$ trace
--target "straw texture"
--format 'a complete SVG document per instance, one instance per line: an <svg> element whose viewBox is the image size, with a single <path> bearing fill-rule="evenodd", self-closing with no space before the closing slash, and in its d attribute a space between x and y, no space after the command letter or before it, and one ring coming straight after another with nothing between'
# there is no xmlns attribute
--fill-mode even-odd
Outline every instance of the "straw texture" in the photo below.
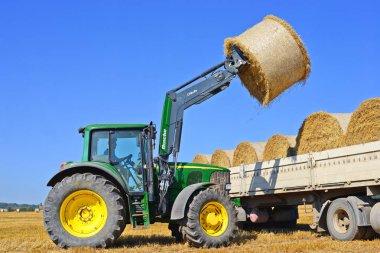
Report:
<svg viewBox="0 0 380 253"><path fill-rule="evenodd" d="M262 157L266 143L264 142L248 142L247 141L239 143L234 152L232 166L239 166L242 164L252 164L257 162L262 161Z"/></svg>
<svg viewBox="0 0 380 253"><path fill-rule="evenodd" d="M380 140L380 98L372 98L361 103L361 105L356 109L352 115L347 131L345 138L345 145L352 145L359 144L367 142L376 141Z"/></svg>
<svg viewBox="0 0 380 253"><path fill-rule="evenodd" d="M272 15L265 17L262 21L236 37L226 39L224 45L225 55L231 55L233 46L237 46L248 59L248 66L245 66L239 73L239 77L252 96L256 98L261 104L266 105L288 88L294 84L301 81L306 80L310 72L311 66L309 57L302 41L297 34L289 24L281 19Z"/></svg>
<svg viewBox="0 0 380 253"><path fill-rule="evenodd" d="M192 163L208 164L209 164L211 160L211 156L213 155L211 155L198 154L193 158Z"/></svg>
<svg viewBox="0 0 380 253"><path fill-rule="evenodd" d="M310 152L316 152L340 147L344 145L344 133L346 130L351 114L331 114L324 112L317 112L310 115L304 120L302 125L299 130L298 135L296 141L296 154L302 154Z"/></svg>
<svg viewBox="0 0 380 253"><path fill-rule="evenodd" d="M211 164L218 166L224 167L228 168L231 167L233 156L234 150L226 150L216 149L211 158Z"/></svg>
<svg viewBox="0 0 380 253"><path fill-rule="evenodd" d="M279 134L277 134L268 139L267 144L266 142L265 149L263 155L263 161L271 160L295 155L296 136L286 136Z"/></svg>

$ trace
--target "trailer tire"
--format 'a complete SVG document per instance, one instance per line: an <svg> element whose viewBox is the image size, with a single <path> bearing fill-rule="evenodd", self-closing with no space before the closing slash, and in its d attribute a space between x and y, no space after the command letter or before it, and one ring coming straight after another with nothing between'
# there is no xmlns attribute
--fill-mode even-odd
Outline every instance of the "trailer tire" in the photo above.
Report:
<svg viewBox="0 0 380 253"><path fill-rule="evenodd" d="M355 212L349 202L345 198L341 198L333 201L329 207L326 219L328 230L333 239L338 240L346 241L350 241L354 240L361 239L366 231L365 232L365 227L359 227L355 213Z"/></svg>
<svg viewBox="0 0 380 253"><path fill-rule="evenodd" d="M370 222L371 226L374 230L376 233L380 234L380 202L377 202L372 208L370 214Z"/></svg>
<svg viewBox="0 0 380 253"><path fill-rule="evenodd" d="M183 232L184 238L189 244L191 246L199 248L202 247L206 248L228 246L231 242L238 230L237 225L237 212L233 203L225 192L217 189L208 188L205 190L200 192L193 197L189 204L187 214L185 221L185 225L182 230Z"/></svg>
<svg viewBox="0 0 380 253"><path fill-rule="evenodd" d="M110 246L120 235L123 231L126 217L124 200L120 192L112 183L101 176L88 173L76 174L66 177L52 188L47 197L45 202L44 215L44 224L49 236L55 244L62 248L87 246L104 248Z"/></svg>

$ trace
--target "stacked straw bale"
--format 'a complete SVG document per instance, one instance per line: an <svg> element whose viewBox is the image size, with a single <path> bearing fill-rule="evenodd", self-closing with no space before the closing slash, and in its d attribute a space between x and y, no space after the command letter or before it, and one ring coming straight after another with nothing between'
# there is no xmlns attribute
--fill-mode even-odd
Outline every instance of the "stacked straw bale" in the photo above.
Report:
<svg viewBox="0 0 380 253"><path fill-rule="evenodd" d="M280 94L294 84L298 82L306 80L310 72L311 66L308 54L301 39L289 24L285 21L272 15L265 17L262 21L236 37L226 39L224 45L225 55L231 55L233 46L237 46L247 59L248 64L239 73L239 77L252 96L265 106Z"/></svg>
<svg viewBox="0 0 380 253"><path fill-rule="evenodd" d="M344 132L346 131L351 114L331 114L324 112L317 112L310 115L304 120L302 125L299 130L298 135L296 141L296 154L302 154L310 152L316 152L340 147L344 145Z"/></svg>
<svg viewBox="0 0 380 253"><path fill-rule="evenodd" d="M361 104L354 112L349 123L347 131L345 138L345 145L349 146L350 145L360 144L363 143L380 140L380 98L373 98L365 101L361 103Z"/></svg>
<svg viewBox="0 0 380 253"><path fill-rule="evenodd" d="M211 164L218 166L229 168L232 164L233 154L234 154L234 150L225 150L217 149L212 155L211 160Z"/></svg>
<svg viewBox="0 0 380 253"><path fill-rule="evenodd" d="M208 164L210 164L211 159L211 155L198 154L193 158L192 163Z"/></svg>
<svg viewBox="0 0 380 253"><path fill-rule="evenodd" d="M233 158L232 167L236 166L240 166L242 164L252 164L257 162L262 161L262 157L266 143L264 142L249 142L245 141L238 144L233 155Z"/></svg>
<svg viewBox="0 0 380 253"><path fill-rule="evenodd" d="M271 160L295 155L296 136L286 136L279 134L277 134L268 139L267 144L266 142L265 149L263 155L263 161Z"/></svg>

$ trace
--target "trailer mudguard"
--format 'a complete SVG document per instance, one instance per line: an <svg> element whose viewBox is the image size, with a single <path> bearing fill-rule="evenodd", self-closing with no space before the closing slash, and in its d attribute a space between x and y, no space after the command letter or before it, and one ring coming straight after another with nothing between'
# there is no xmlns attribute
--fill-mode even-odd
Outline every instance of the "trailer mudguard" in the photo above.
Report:
<svg viewBox="0 0 380 253"><path fill-rule="evenodd" d="M348 196L350 197L347 197L347 201L349 202L353 209L355 213L357 220L358 226L370 226L370 219L371 205L370 205L368 197L367 197Z"/></svg>
<svg viewBox="0 0 380 253"><path fill-rule="evenodd" d="M56 174L48 181L47 186L53 187L56 183L61 181L64 177L70 176L76 173L84 173L88 172L94 174L100 175L104 177L108 180L115 184L115 186L125 194L128 192L127 186L121 178L121 177L117 175L112 171L104 166L92 163L86 162L79 163L71 164L66 166Z"/></svg>
<svg viewBox="0 0 380 253"><path fill-rule="evenodd" d="M202 183L198 183L190 185L183 189L178 195L175 201L174 202L171 213L171 220L179 220L184 218L185 214L186 207L189 199L193 194L195 192L200 189L204 187L209 187L207 186L215 185L214 183L206 182Z"/></svg>

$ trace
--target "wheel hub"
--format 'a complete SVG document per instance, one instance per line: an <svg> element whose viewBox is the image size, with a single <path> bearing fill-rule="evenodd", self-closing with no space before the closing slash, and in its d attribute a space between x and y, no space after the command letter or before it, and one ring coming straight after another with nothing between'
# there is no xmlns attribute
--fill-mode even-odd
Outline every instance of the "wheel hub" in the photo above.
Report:
<svg viewBox="0 0 380 253"><path fill-rule="evenodd" d="M61 223L64 229L70 234L74 236L83 238L92 236L98 233L105 226L107 219L107 207L105 201L99 195L92 191L88 190L79 190L68 195L64 200L61 205L60 212L60 217Z"/></svg>
<svg viewBox="0 0 380 253"><path fill-rule="evenodd" d="M81 207L78 211L78 213L80 220L83 220L81 221L86 222L90 221L93 217L93 213L90 207L86 206Z"/></svg>
<svg viewBox="0 0 380 253"><path fill-rule="evenodd" d="M199 220L200 218L200 224L203 230L207 235L212 236L219 236L225 232L227 228L228 224L228 216L227 211L223 205L218 202L214 201L208 203L206 203L201 210Z"/></svg>
<svg viewBox="0 0 380 253"><path fill-rule="evenodd" d="M217 214L216 214L213 212L208 214L206 219L207 223L211 225L211 226L215 226L219 224L220 223L218 218Z"/></svg>
<svg viewBox="0 0 380 253"><path fill-rule="evenodd" d="M337 231L340 233L345 233L349 230L350 224L350 220L349 216L346 211L342 209L338 209L335 213L334 215L334 219L333 223L336 231Z"/></svg>

